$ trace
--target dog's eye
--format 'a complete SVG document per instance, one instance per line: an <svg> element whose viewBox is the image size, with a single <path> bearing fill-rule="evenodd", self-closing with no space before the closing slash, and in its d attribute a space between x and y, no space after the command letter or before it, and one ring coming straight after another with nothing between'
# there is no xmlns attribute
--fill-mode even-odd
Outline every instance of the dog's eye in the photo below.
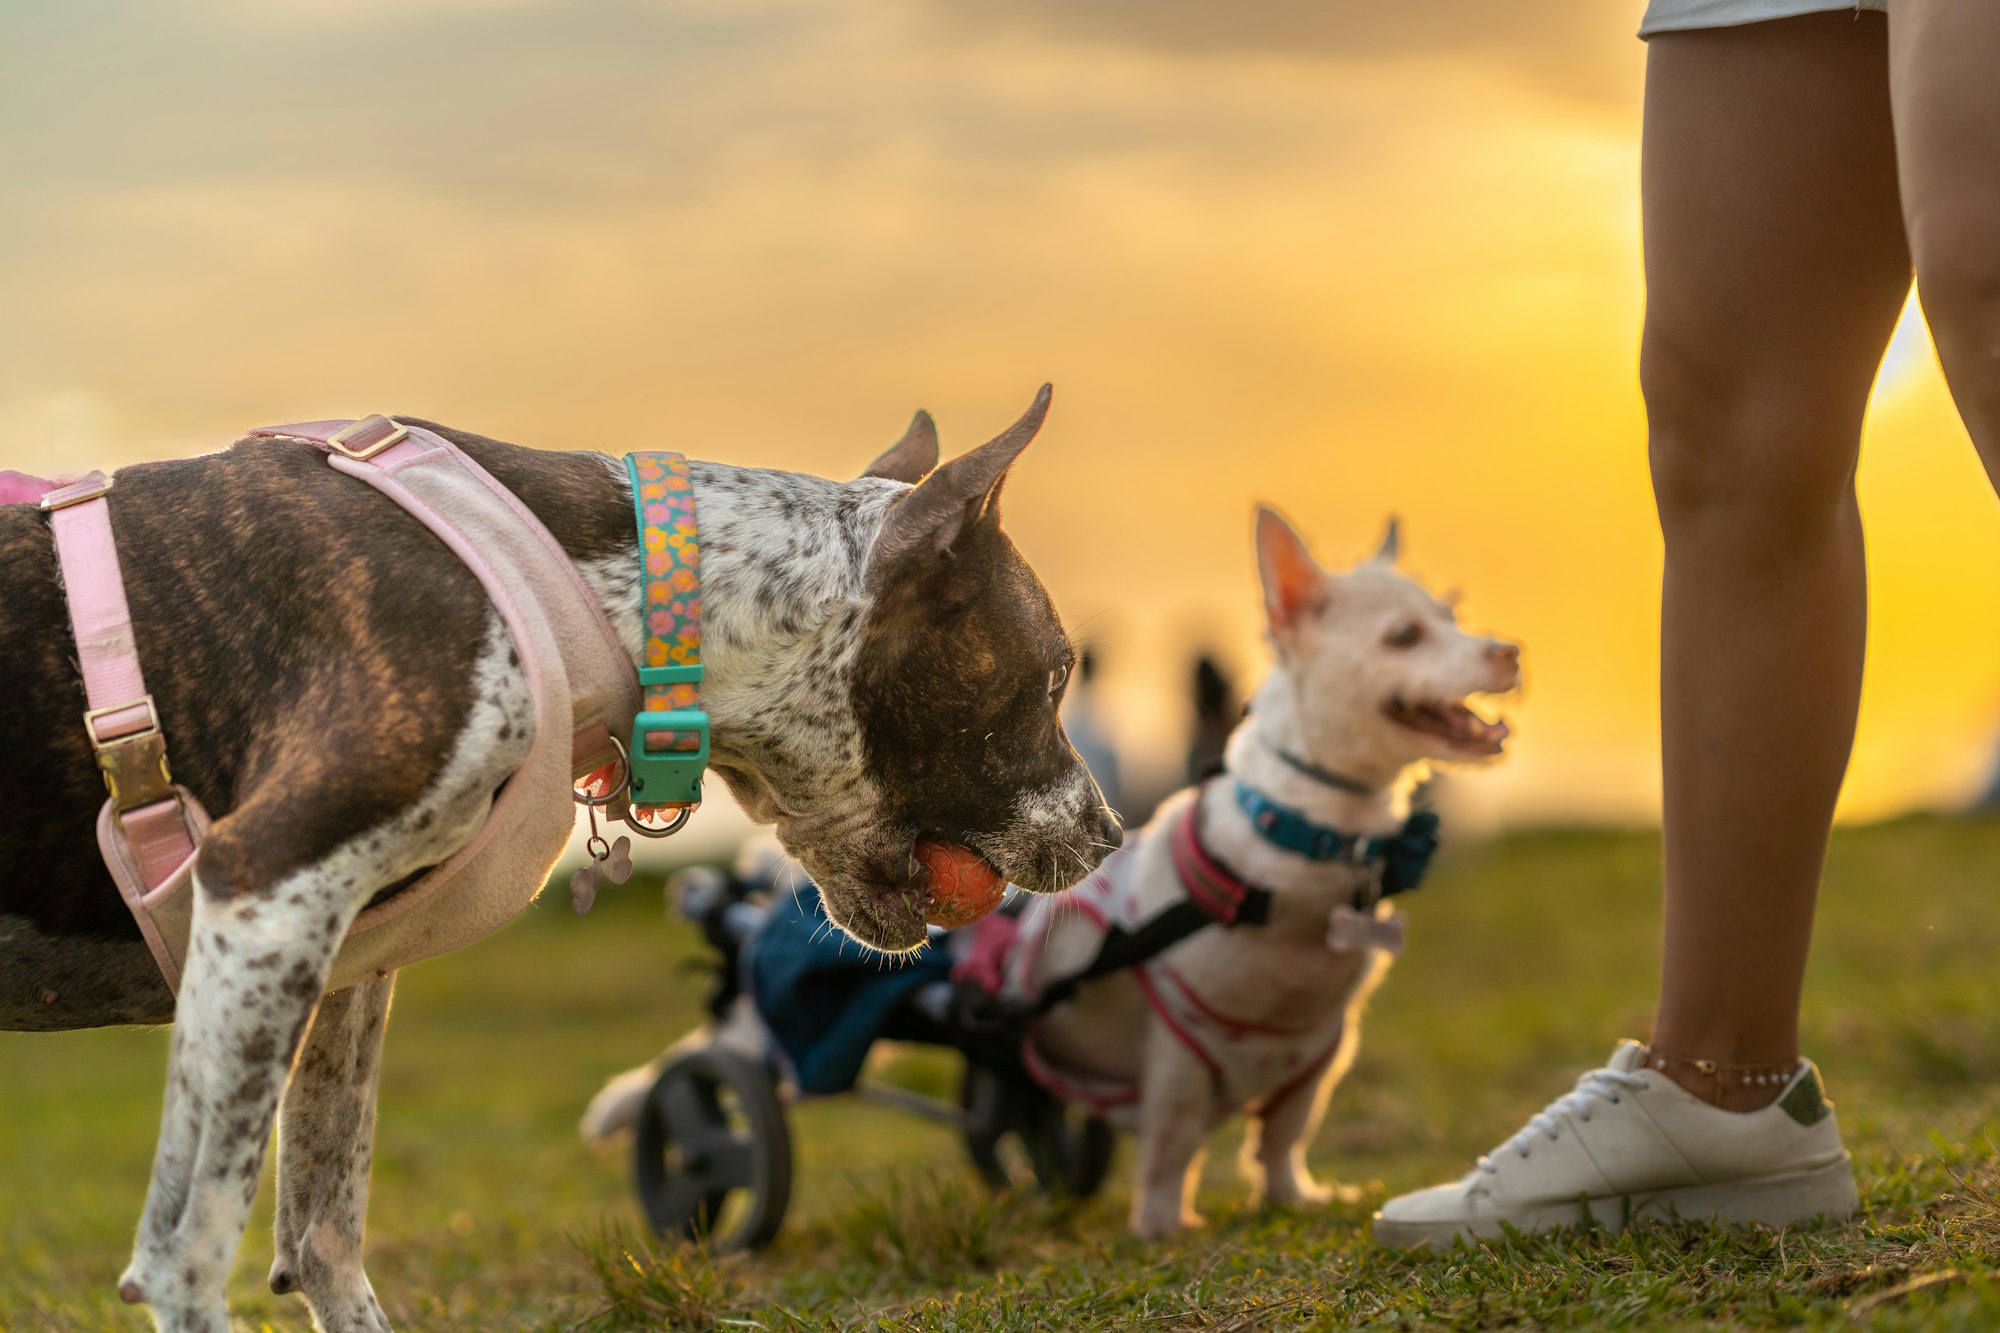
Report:
<svg viewBox="0 0 2000 1333"><path fill-rule="evenodd" d="M1422 625L1417 622L1407 622L1397 627L1385 636L1385 643L1389 646L1401 649L1413 648L1422 640L1424 633Z"/></svg>
<svg viewBox="0 0 2000 1333"><path fill-rule="evenodd" d="M1052 698L1060 695L1066 684L1070 673L1070 666L1066 662L1052 669L1049 675L1048 692Z"/></svg>

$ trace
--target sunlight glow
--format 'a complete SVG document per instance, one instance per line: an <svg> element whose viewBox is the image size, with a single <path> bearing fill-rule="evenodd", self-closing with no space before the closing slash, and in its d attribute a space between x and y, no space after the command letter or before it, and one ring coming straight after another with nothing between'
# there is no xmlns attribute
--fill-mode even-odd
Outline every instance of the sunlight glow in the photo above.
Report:
<svg viewBox="0 0 2000 1333"><path fill-rule="evenodd" d="M1188 653L1212 645L1250 686L1263 661L1249 532L1255 501L1281 504L1329 564L1365 556L1387 513L1403 515L1410 568L1466 593L1466 621L1525 641L1530 682L1507 763L1460 785L1505 818L1651 818L1655 799L1658 540L1634 367L1643 300L1636 201L1641 50L1620 7L1568 3L1474 27L1453 43L1392 8L1335 23L1277 8L1220 26L1198 5L1143 23L1146 6L948 6L931 0L608 6L477 0L304 6L283 22L240 0L180 0L141 7L15 6L0 11L0 169L9 183L0 256L0 465L52 472L216 448L250 425L316 416L402 410L549 447L672 447L715 459L852 475L923 405L935 411L949 453L1010 422L1045 378L1057 386L1051 422L1008 485L1008 523L1066 614L1100 643L1111 720L1138 767L1170 772L1185 746ZM1884 361L1861 480L1872 545L1873 655L1846 812L1863 815L1964 798L1987 770L2000 704L2000 518L1910 308ZM280 68L340 70L339 97L298 96L271 83Z"/></svg>

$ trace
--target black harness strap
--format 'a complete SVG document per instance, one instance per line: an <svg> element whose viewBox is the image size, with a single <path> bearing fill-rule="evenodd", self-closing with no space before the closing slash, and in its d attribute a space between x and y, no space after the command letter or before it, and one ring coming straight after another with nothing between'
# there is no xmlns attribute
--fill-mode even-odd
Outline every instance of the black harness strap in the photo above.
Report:
<svg viewBox="0 0 2000 1333"><path fill-rule="evenodd" d="M1084 968L1052 983L1026 1008L1024 1017L1036 1017L1071 999L1083 985L1102 976L1142 964L1210 925L1264 925L1269 919L1271 896L1268 890L1252 887L1245 895L1233 921L1220 922L1193 899L1183 899L1153 915L1131 932L1113 924L1107 931L1093 960Z"/></svg>
<svg viewBox="0 0 2000 1333"><path fill-rule="evenodd" d="M1168 832L1173 862L1185 896L1129 930L1115 923L1109 925L1092 960L1078 971L1049 983L1032 1001L1003 1000L983 992L967 997L963 1020L967 1026L989 1031L1029 1022L1073 998L1081 987L1106 975L1142 965L1207 927L1263 926L1271 919L1273 892L1246 882L1213 856L1201 842L1197 825L1200 801L1196 799ZM1368 853L1354 864L1383 861L1383 871L1354 906L1363 911L1383 897L1417 887L1436 842L1436 816L1428 812L1415 813L1396 838L1352 839ZM1025 912L1025 898L1016 897L1000 910Z"/></svg>
<svg viewBox="0 0 2000 1333"><path fill-rule="evenodd" d="M1105 975L1142 965L1208 926L1263 926L1270 919L1272 896L1270 890L1248 884L1214 858L1201 843L1198 827L1199 800L1195 800L1169 832L1172 860L1186 896L1129 930L1115 923L1109 926L1092 961L1080 971L1052 982L1020 1011L1023 1018L1034 1018L1071 999L1080 987Z"/></svg>

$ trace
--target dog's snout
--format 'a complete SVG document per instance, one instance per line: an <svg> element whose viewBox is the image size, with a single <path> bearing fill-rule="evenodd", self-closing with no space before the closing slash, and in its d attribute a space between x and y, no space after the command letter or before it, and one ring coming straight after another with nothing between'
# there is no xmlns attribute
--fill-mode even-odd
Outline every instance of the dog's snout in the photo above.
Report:
<svg viewBox="0 0 2000 1333"><path fill-rule="evenodd" d="M1510 669L1518 669L1521 653L1520 645L1501 641L1493 641L1486 647L1486 654L1489 660L1497 665Z"/></svg>
<svg viewBox="0 0 2000 1333"><path fill-rule="evenodd" d="M1099 821L1101 830L1100 838L1107 851L1114 851L1121 847L1124 837L1124 831L1121 819L1117 814L1107 808L1100 813Z"/></svg>

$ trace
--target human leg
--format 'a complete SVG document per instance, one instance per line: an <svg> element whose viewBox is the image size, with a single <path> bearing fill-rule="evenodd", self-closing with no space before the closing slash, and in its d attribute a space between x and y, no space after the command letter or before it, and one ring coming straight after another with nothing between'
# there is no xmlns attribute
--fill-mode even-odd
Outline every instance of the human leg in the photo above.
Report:
<svg viewBox="0 0 2000 1333"><path fill-rule="evenodd" d="M1920 296L1952 393L1992 481L2000 487L2000 80L2000 8L1982 0L1899 0L1890 29L1890 79L1903 206Z"/></svg>
<svg viewBox="0 0 2000 1333"><path fill-rule="evenodd" d="M1722 1064L1780 1065L1796 1059L1798 1005L1827 833L1853 738L1865 627L1863 544L1854 481L1863 415L1879 357L1908 290L1889 110L1885 24L1879 18L1838 13L1657 37L1649 53L1643 180L1648 311L1642 361L1657 504L1667 553L1662 612L1662 729L1666 887L1662 987L1653 1044L1661 1051ZM1697 1094L1743 1110L1769 1100L1773 1086L1725 1083L1678 1062L1665 1071Z"/></svg>
<svg viewBox="0 0 2000 1333"><path fill-rule="evenodd" d="M1853 484L1867 393L1909 283L1888 109L1886 35L1879 17L1836 14L1658 36L1649 53L1644 170L1648 312L1643 365L1656 493L1666 549L1662 674L1667 863L1666 921L1657 1049L1722 1064L1796 1062L1798 1002L1827 830L1854 731L1865 618L1861 531ZM1376 1235L1387 1244L1442 1243L1449 1235L1640 1219L1656 1211L1780 1223L1853 1210L1852 1176L1814 1070L1799 1067L1778 1083L1725 1086L1688 1064L1659 1070L1638 1046L1625 1047L1454 1184L1393 1199L1376 1216Z"/></svg>

